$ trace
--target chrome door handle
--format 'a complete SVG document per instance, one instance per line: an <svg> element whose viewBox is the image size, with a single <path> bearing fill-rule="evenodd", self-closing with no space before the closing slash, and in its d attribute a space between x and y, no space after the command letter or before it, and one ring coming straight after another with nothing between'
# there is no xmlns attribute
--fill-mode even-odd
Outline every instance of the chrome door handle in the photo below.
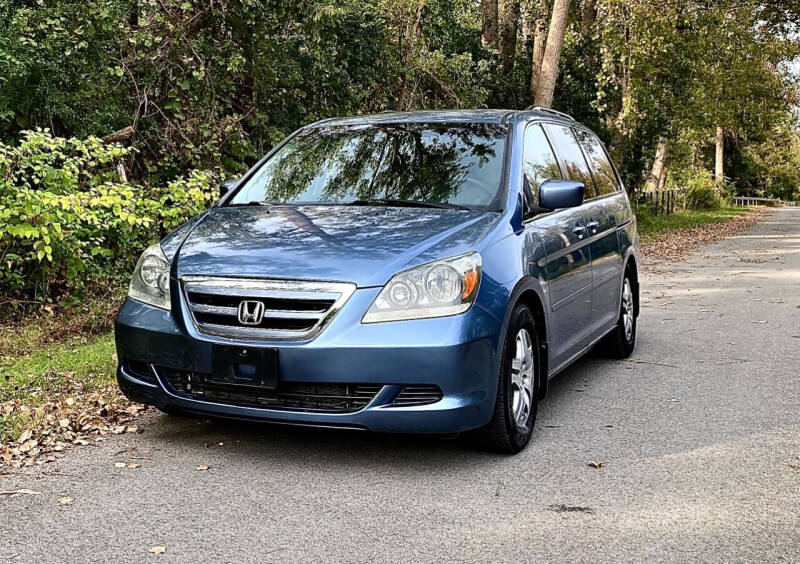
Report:
<svg viewBox="0 0 800 564"><path fill-rule="evenodd" d="M587 227L593 232L591 233L596 233L599 225L599 222L593 220L588 223L587 222Z"/></svg>
<svg viewBox="0 0 800 564"><path fill-rule="evenodd" d="M572 229L573 233L577 235L579 239L583 237L585 233L586 229L586 227L582 225L578 224Z"/></svg>

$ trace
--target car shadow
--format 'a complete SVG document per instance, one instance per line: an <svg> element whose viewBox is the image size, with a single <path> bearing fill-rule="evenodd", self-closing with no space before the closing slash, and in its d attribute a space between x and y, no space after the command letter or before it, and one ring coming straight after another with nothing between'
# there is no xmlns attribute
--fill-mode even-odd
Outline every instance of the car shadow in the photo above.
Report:
<svg viewBox="0 0 800 564"><path fill-rule="evenodd" d="M482 460L489 463L507 458L507 456L487 449L469 433L453 436L397 434L288 425L247 421L157 414L148 427L148 439L158 443L170 443L182 449L201 449L205 451L218 445L236 445L236 456L252 457L256 459L303 464L311 457L317 460L344 461L356 465L377 458L391 464L401 461L404 465L423 466L435 462L439 471L449 466L458 466L467 462L474 464ZM569 391L591 371L591 364L598 361L591 355L578 361L550 382L548 396L540 405L535 432L528 450L536 449L537 437L543 425L559 425L558 413L561 409L548 409L554 404L563 406L564 402L576 401Z"/></svg>

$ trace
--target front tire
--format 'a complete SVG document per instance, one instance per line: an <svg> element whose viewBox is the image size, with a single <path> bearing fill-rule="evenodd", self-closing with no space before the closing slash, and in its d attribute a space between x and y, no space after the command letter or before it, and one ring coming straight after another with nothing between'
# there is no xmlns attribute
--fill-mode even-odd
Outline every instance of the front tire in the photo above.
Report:
<svg viewBox="0 0 800 564"><path fill-rule="evenodd" d="M523 449L528 443L533 432L538 405L538 391L540 374L539 342L531 310L525 304L519 304L514 308L509 321L498 378L497 394L493 416L489 424L477 431L478 437L487 447L505 454L515 454Z"/></svg>

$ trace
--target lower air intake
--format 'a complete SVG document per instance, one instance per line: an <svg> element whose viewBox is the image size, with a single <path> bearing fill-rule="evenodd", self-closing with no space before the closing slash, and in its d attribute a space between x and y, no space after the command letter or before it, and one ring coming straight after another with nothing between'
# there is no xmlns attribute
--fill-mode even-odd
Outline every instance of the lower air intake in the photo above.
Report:
<svg viewBox="0 0 800 564"><path fill-rule="evenodd" d="M414 406L430 404L440 401L443 397L443 393L439 387L434 385L416 385L412 386L404 386L393 402L394 406Z"/></svg>
<svg viewBox="0 0 800 564"><path fill-rule="evenodd" d="M280 382L275 390L264 389L260 387L235 384L225 384L207 380L206 374L159 367L159 373L176 394L194 400L228 404L237 406L312 412L354 412L366 407L382 387L381 385L355 384Z"/></svg>

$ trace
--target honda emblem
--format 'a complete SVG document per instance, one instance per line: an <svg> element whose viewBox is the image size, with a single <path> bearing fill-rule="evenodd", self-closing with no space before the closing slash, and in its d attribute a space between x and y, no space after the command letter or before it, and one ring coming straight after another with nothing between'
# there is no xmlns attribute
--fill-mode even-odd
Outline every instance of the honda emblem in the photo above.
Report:
<svg viewBox="0 0 800 564"><path fill-rule="evenodd" d="M240 302L238 309L238 320L243 325L249 325L251 326L260 325L263 319L265 309L264 302L248 300Z"/></svg>

